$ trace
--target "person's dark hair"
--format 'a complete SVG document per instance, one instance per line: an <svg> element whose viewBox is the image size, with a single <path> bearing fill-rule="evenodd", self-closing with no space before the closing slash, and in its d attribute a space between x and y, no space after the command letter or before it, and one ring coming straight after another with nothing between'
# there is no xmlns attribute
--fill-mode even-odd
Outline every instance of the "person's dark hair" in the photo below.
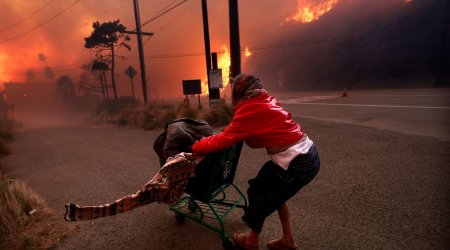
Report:
<svg viewBox="0 0 450 250"><path fill-rule="evenodd" d="M262 84L260 83L259 79L251 75L241 74L232 79L232 102L233 106L235 106L240 102L252 97L257 96L261 93L262 88Z"/></svg>

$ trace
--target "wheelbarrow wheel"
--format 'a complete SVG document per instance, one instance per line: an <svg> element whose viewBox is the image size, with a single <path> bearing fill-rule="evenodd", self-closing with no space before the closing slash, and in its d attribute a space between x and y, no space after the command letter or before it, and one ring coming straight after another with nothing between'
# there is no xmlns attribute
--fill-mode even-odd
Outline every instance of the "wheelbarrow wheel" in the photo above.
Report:
<svg viewBox="0 0 450 250"><path fill-rule="evenodd" d="M235 249L234 243L231 240L227 239L225 240L223 240L223 248L226 250L231 250Z"/></svg>
<svg viewBox="0 0 450 250"><path fill-rule="evenodd" d="M183 224L185 220L185 216L179 212L175 212L175 216L176 220L178 223L179 224Z"/></svg>
<svg viewBox="0 0 450 250"><path fill-rule="evenodd" d="M198 208L198 204L193 200L190 200L188 204L188 208L191 212L195 212Z"/></svg>

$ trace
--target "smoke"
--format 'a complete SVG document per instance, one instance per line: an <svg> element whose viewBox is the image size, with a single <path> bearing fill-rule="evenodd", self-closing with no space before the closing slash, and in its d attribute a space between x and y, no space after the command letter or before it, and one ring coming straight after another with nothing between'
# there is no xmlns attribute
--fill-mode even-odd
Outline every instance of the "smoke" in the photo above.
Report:
<svg viewBox="0 0 450 250"><path fill-rule="evenodd" d="M438 66L438 58L442 51L442 23L444 14L443 9L444 1L414 1L406 4L402 1L378 1L363 0L359 1L342 1L329 12L316 21L306 24L291 22L285 24L281 36L270 46L261 46L261 54L256 51L248 66L248 70L258 74L265 83L266 88L282 90L364 88L369 88L433 86Z"/></svg>
<svg viewBox="0 0 450 250"><path fill-rule="evenodd" d="M407 2L400 0L341 0L318 19L305 24L292 20L286 23L285 19L297 13L298 0L265 0L261 1L239 1L239 13L241 48L248 46L252 55L248 58L242 57L242 72L256 74L264 82L266 87L280 90L307 89L382 87L397 81L407 85L419 78L435 74L441 49L442 34L441 28L445 0L415 0ZM92 52L84 48L84 38L91 34L93 21L105 22L119 19L130 31L135 29L133 5L128 1L99 1L81 1L51 21L39 26L69 6L68 1L55 1L30 18L2 33L0 41L24 34L8 43L0 43L0 72L4 71L9 74L0 74L0 83L9 81L46 83L54 87L54 80L64 75L70 76L77 84L82 73L81 65L90 63L93 58ZM144 32L153 32L154 36L144 36L145 70L151 100L182 96L182 79L203 79L206 75L204 48L202 11L200 1L189 1L142 27ZM131 82L124 72L129 65L139 71L134 80L135 92L142 101L141 74L136 36L130 34L132 51L121 48L116 51L116 62L117 88L119 95L131 95ZM208 1L208 8L211 51L222 55L222 45L229 45L228 1ZM4 1L4 15L0 15L0 29L14 24L42 6L41 1ZM172 0L162 1L140 1L141 22L145 22L161 12ZM427 23L435 26L426 28ZM308 1L320 4L318 0Z"/></svg>
<svg viewBox="0 0 450 250"><path fill-rule="evenodd" d="M26 82L34 82L36 78L36 75L34 71L32 70L27 70L26 75Z"/></svg>
<svg viewBox="0 0 450 250"><path fill-rule="evenodd" d="M38 56L39 61L46 63L46 59L47 59L45 55L43 53L39 53Z"/></svg>
<svg viewBox="0 0 450 250"><path fill-rule="evenodd" d="M52 68L51 68L48 66L47 65L44 69L44 75L46 78L47 79L53 81L55 77L55 73Z"/></svg>

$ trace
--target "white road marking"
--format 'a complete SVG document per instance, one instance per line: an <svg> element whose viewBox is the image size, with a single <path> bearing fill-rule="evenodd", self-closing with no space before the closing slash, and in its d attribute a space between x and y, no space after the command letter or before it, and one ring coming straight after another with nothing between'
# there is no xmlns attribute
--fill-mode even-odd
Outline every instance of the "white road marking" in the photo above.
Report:
<svg viewBox="0 0 450 250"><path fill-rule="evenodd" d="M288 103L282 103L285 104L292 104L311 105L315 105L334 106L342 106L361 107L372 107L391 108L407 108L426 109L450 109L450 107L446 107L426 106L416 106L396 105L381 105L361 104L343 104L323 103L315 103L309 102L301 103L295 102L297 103L290 102Z"/></svg>
<svg viewBox="0 0 450 250"><path fill-rule="evenodd" d="M315 100L323 100L335 98L340 97L338 96L309 96L307 97L303 97L288 99L279 99L278 101L282 104L295 104L309 102Z"/></svg>

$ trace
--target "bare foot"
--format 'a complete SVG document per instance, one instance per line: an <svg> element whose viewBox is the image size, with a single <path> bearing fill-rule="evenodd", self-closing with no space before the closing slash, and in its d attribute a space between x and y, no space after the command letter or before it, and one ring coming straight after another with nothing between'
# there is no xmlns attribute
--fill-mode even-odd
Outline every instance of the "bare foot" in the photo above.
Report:
<svg viewBox="0 0 450 250"><path fill-rule="evenodd" d="M299 249L295 242L288 244L290 243L286 243L281 239L278 239L274 240L270 240L267 245L269 249L276 250L297 250Z"/></svg>

